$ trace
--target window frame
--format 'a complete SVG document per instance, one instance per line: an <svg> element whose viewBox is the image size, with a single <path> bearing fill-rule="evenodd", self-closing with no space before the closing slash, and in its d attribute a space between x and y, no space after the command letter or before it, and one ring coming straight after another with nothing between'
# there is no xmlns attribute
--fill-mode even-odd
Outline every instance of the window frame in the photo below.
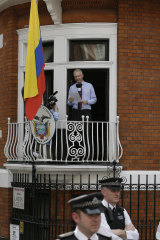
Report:
<svg viewBox="0 0 160 240"><path fill-rule="evenodd" d="M67 70L77 68L108 68L110 73L109 80L109 121L116 121L117 113L117 23L73 23L71 24L66 24L43 26L41 27L41 31L42 41L54 41L54 62L46 63L44 70L53 70L54 87L53 91L57 90L58 105L60 113L60 119L65 119L66 114L67 88ZM69 61L69 41L72 40L104 40L109 39L109 61ZM18 104L17 117L19 122L23 122L24 110L24 106L23 99L21 93L21 89L23 88L24 84L25 61L27 49L28 33L28 27L23 29L17 30L18 36Z"/></svg>

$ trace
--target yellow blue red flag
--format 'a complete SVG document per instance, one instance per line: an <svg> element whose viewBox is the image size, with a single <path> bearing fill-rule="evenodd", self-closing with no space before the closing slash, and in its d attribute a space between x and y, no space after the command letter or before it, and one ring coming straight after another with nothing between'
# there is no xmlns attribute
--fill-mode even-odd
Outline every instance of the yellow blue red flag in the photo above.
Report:
<svg viewBox="0 0 160 240"><path fill-rule="evenodd" d="M45 83L44 66L45 66L44 59L42 43L42 39L41 38L39 21L38 10L36 0L31 0L30 18L29 23L28 44L27 48L26 67L25 75L24 94L24 100L26 101L25 108L25 114L27 118L31 121L33 120L39 108L42 103L43 97L46 87Z"/></svg>

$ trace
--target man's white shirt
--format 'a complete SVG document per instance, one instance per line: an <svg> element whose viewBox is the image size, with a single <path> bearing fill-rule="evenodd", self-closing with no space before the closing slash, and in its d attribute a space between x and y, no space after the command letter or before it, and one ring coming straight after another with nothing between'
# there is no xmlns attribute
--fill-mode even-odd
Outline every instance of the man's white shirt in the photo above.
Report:
<svg viewBox="0 0 160 240"><path fill-rule="evenodd" d="M78 228L77 226L75 230L74 229L74 234L78 240L88 240L88 239ZM92 240L98 240L98 237L96 233L94 234L89 238Z"/></svg>
<svg viewBox="0 0 160 240"><path fill-rule="evenodd" d="M103 235L108 237L112 237L112 240L121 240L123 239L113 233L108 223L107 222L106 218L104 213L101 213L101 224L99 229L98 232L99 233ZM135 230L131 231L132 230L126 231L127 238L125 239L127 240L138 240L139 238L139 234L136 228ZM125 225L125 226L131 224L132 224L130 217L126 210L124 208ZM108 208L109 206L112 209L115 207L113 206L106 201L104 200L103 199L102 203L104 206Z"/></svg>

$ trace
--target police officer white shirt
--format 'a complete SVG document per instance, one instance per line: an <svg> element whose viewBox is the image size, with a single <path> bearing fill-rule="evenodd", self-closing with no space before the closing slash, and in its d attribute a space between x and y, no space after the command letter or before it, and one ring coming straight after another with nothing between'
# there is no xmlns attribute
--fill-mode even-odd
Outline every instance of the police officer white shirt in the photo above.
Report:
<svg viewBox="0 0 160 240"><path fill-rule="evenodd" d="M156 237L157 238L155 239L160 240L160 221L157 228Z"/></svg>
<svg viewBox="0 0 160 240"><path fill-rule="evenodd" d="M77 226L74 232L74 236L75 235L77 239L82 240L88 240L88 238L80 231L79 230ZM95 233L89 238L92 240L98 240L99 239L96 233Z"/></svg>
<svg viewBox="0 0 160 240"><path fill-rule="evenodd" d="M105 236L112 237L112 240L121 240L123 239L113 233L109 225L108 224L104 213L101 213L101 224L99 229L98 232L99 233ZM139 238L139 234L137 230L137 229L133 230L129 230L129 232L127 229L126 234L127 238L125 239L130 240L138 240ZM133 224L132 223L130 217L126 210L124 208L125 225ZM107 201L103 199L102 204L106 207L108 208L108 205L112 210L115 206L116 208L116 206L117 205L113 206L107 202Z"/></svg>

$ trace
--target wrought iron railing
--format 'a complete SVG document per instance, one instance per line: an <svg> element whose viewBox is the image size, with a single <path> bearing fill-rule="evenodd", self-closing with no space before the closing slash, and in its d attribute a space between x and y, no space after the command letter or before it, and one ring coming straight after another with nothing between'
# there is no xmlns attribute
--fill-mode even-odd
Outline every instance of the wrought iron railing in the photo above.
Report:
<svg viewBox="0 0 160 240"><path fill-rule="evenodd" d="M30 125L29 121L22 123L12 123L8 119L8 135L4 151L7 161L16 161L22 162L27 161L29 162L35 159L38 161L51 161L55 163L107 163L111 162L116 161L118 162L122 155L123 151L120 141L119 136L119 119L118 116L116 122L89 121L83 118L82 121L68 121L68 119L64 120L58 120L56 128L55 133L52 139L49 143L45 144L38 143L33 136Z"/></svg>

